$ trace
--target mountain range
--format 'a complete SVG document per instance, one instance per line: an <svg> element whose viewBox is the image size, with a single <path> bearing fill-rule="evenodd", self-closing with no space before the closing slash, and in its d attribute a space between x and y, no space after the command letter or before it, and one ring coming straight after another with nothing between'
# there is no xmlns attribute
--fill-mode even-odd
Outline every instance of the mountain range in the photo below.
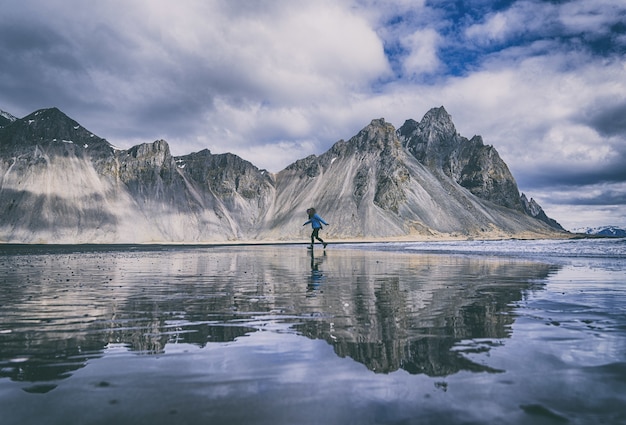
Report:
<svg viewBox="0 0 626 425"><path fill-rule="evenodd" d="M314 206L330 225L324 228L324 236L330 240L367 240L461 238L503 238L554 237L568 234L557 222L547 216L537 203L519 192L515 179L493 146L485 145L480 135L468 139L458 134L450 116L443 106L429 110L420 121L409 119L398 129L383 119L375 119L349 140L339 140L327 152L298 160L277 173L270 173L231 153L213 154L207 149L181 156L172 156L167 141L159 140L125 149L117 149L105 139L97 136L56 108L42 109L20 119L4 112L0 114L0 241L6 243L204 243L307 240L310 229L301 225L307 220L306 209Z"/></svg>
<svg viewBox="0 0 626 425"><path fill-rule="evenodd" d="M593 227L578 228L571 231L574 233L579 233L589 235L601 236L612 237L626 237L626 229L616 226L601 226L597 227Z"/></svg>

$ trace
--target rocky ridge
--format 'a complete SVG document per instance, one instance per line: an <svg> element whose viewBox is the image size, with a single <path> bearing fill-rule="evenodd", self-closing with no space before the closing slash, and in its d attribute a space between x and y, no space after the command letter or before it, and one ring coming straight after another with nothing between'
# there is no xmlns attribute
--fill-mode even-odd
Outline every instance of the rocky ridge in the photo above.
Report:
<svg viewBox="0 0 626 425"><path fill-rule="evenodd" d="M0 110L0 128L5 126L11 123L12 122L17 120L17 118L10 114L4 111Z"/></svg>
<svg viewBox="0 0 626 425"><path fill-rule="evenodd" d="M512 175L493 147L484 145L479 135L469 140L459 136L445 108L431 109L420 122L409 120L397 130L383 119L376 119L348 141L340 140L322 155L302 158L274 175L232 154L213 154L207 150L176 157L171 154L167 142L162 140L135 146L127 150L116 149L107 141L93 134L55 108L41 110L21 119L4 119L0 124L0 241L35 243L193 243L239 241L297 240L306 237L310 229L302 227L307 207L315 206L331 224L324 232L331 239L553 236L564 230L533 201L520 194Z"/></svg>

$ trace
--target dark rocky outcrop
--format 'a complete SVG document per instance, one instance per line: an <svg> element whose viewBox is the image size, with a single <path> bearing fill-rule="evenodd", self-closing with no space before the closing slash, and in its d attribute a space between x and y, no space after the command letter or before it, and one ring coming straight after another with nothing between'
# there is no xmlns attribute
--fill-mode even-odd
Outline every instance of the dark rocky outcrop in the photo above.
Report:
<svg viewBox="0 0 626 425"><path fill-rule="evenodd" d="M0 127L4 127L4 126L8 125L17 120L17 118L10 114L4 111L0 110Z"/></svg>
<svg viewBox="0 0 626 425"><path fill-rule="evenodd" d="M430 109L419 124L413 120L407 120L403 126L398 130L398 134L405 148L422 163L435 172L441 171L478 197L509 208L522 210L518 187L510 171L493 146L484 145L481 136L475 136L470 140L458 134L450 116L443 107Z"/></svg>
<svg viewBox="0 0 626 425"><path fill-rule="evenodd" d="M523 209L525 213L537 219L546 223L553 228L558 230L565 231L565 229L555 220L547 216L543 210L535 200L531 198L529 201L526 196L526 195L522 193L520 198Z"/></svg>

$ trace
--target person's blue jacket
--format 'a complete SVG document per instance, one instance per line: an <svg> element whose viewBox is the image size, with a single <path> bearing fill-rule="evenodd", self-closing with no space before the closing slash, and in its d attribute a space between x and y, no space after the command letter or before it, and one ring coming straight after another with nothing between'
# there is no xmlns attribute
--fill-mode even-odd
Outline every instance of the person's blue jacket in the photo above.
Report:
<svg viewBox="0 0 626 425"><path fill-rule="evenodd" d="M303 224L303 226L307 224L311 223L313 229L320 229L322 226L322 222L325 226L329 224L323 220L317 213L315 213L312 218L311 218Z"/></svg>

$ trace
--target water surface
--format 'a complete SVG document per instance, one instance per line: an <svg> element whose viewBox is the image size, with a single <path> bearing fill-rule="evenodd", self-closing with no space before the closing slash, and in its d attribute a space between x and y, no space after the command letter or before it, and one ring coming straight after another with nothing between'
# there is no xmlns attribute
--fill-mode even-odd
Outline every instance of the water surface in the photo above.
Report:
<svg viewBox="0 0 626 425"><path fill-rule="evenodd" d="M400 244L334 246L311 253L302 246L194 247L81 246L51 247L7 246L0 248L0 408L3 424L207 423L304 424L489 424L626 423L626 257L618 242L588 241L573 248L565 242L510 243Z"/></svg>

